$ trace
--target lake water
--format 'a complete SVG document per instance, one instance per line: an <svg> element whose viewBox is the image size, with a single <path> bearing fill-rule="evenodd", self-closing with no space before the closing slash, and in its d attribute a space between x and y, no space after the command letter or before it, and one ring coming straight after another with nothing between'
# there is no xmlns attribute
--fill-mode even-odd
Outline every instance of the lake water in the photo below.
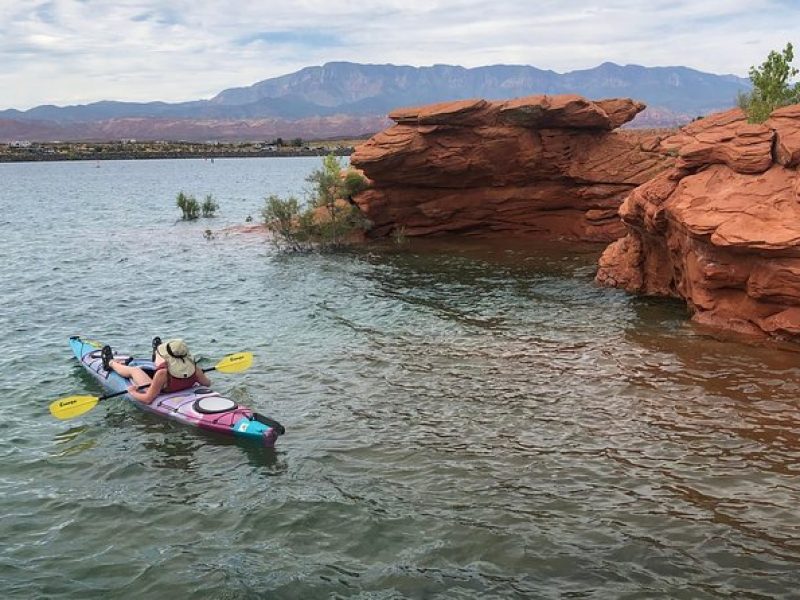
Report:
<svg viewBox="0 0 800 600"><path fill-rule="evenodd" d="M599 247L480 245L455 241L365 248L331 255L279 255L262 236L225 230L258 215L267 194L303 193L305 177L321 160L297 158L76 163L0 164L0 325L7 341L0 363L0 586L3 598L687 598L796 598L800 587L800 354L792 349L724 340L691 326L680 303L636 298L592 284ZM283 423L287 430L275 450L251 447L152 417L123 400L109 400L74 421L56 421L47 406L61 396L101 393L70 356L66 338L79 333L144 356L154 335L183 338L211 364L225 354L247 350L256 353L256 365L244 374L214 376L215 387ZM212 192L221 206L217 219L180 223L173 198L181 190L201 197Z"/></svg>

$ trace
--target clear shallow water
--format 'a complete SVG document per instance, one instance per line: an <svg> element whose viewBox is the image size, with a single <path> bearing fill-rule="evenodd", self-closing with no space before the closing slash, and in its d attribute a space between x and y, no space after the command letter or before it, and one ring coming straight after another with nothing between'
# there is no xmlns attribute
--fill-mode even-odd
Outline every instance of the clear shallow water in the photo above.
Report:
<svg viewBox="0 0 800 600"><path fill-rule="evenodd" d="M591 284L599 248L507 247L441 242L323 256L280 256L260 237L222 231L257 214L267 193L300 193L319 159L244 159L207 162L200 160L0 165L0 321L8 349L0 358L0 540L0 584L4 597L104 598L108 597L325 598L793 598L800 584L800 401L797 396L800 353L719 340L687 324L680 304L638 299ZM60 396L100 392L70 358L66 338L78 332L143 355L153 335L185 337L211 363L230 351L253 350L257 364L244 375L215 375L215 386L287 425L276 451L250 447L155 419L123 401L110 401L74 421L55 421L46 406ZM213 192L221 207L218 219L180 223L173 198L180 189L199 196ZM212 242L202 238L207 227L218 233Z"/></svg>

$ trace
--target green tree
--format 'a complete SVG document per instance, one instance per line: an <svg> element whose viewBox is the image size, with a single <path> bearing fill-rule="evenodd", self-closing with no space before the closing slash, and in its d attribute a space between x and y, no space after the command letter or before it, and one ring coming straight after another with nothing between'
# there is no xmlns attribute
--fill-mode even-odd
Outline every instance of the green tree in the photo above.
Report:
<svg viewBox="0 0 800 600"><path fill-rule="evenodd" d="M738 105L744 110L748 117L749 122L758 123L765 121L773 110L780 107L800 102L800 81L792 84L792 80L800 71L790 65L794 58L792 43L788 43L782 52L770 51L766 61L759 67L752 66L749 71L749 76L754 88L750 93L740 93L737 100Z"/></svg>
<svg viewBox="0 0 800 600"><path fill-rule="evenodd" d="M296 198L291 197L285 200L273 194L267 198L262 214L267 227L275 236L276 243L292 251L308 250L314 247L321 249L330 249L339 247L347 240L347 236L355 231L368 229L369 223L355 206L346 200L366 187L366 179L356 171L350 171L342 177L342 164L332 153L323 158L322 167L313 171L305 180L312 184L305 208L301 208Z"/></svg>
<svg viewBox="0 0 800 600"><path fill-rule="evenodd" d="M312 204L318 208L326 208L329 218L323 229L323 234L327 241L334 246L338 245L341 238L349 232L352 228L347 222L354 208L349 205L345 207L336 201L341 200L345 194L345 181L342 177L342 166L340 160L332 154L324 156L322 168L314 170L305 180L313 184L312 195Z"/></svg>
<svg viewBox="0 0 800 600"><path fill-rule="evenodd" d="M342 187L341 173L342 167L338 158L332 154L329 154L323 158L322 169L315 169L305 180L314 185L311 192L313 203L316 207L330 207L340 195Z"/></svg>

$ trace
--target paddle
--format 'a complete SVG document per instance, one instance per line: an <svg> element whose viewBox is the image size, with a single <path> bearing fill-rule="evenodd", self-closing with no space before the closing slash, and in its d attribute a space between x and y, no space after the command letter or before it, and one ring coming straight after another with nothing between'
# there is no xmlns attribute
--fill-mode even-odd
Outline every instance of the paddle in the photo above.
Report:
<svg viewBox="0 0 800 600"><path fill-rule="evenodd" d="M62 420L74 418L94 408L100 401L127 394L127 389L122 391L98 397L88 396L71 396L52 402L49 408L52 415L57 418ZM225 356L215 365L209 368L203 369L203 372L217 370L223 373L236 373L244 371L252 365L253 359L253 354L249 352L243 352ZM139 392L147 389L150 385L138 387Z"/></svg>

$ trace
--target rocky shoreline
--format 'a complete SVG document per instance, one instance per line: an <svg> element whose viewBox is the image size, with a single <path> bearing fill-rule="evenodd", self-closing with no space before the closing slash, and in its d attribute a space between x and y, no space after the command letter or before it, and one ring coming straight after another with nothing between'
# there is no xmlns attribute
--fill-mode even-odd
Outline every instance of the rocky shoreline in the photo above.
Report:
<svg viewBox="0 0 800 600"><path fill-rule="evenodd" d="M800 104L778 109L764 125L749 124L739 108L700 119L671 135L616 130L645 107L632 99L590 101L577 96L534 96L505 102L461 101L396 111L390 115L396 124L357 148L350 161L370 179L370 188L352 199L374 224L369 237L380 238L399 231L406 236L428 236L449 233L474 236L520 236L530 239L612 242L600 258L596 280L601 285L619 287L635 294L683 298L697 323L753 336L800 342Z"/></svg>
<svg viewBox="0 0 800 600"><path fill-rule="evenodd" d="M760 125L748 124L742 111L737 109L706 118L682 129L680 133L663 140L659 146L666 151L677 151L676 165L633 191L620 208L620 215L627 228L626 236L612 244L601 257L596 280L603 285L620 287L632 293L678 297L686 301L696 322L741 333L800 341L800 180L797 169L800 164L800 104L777 110L769 120Z"/></svg>

